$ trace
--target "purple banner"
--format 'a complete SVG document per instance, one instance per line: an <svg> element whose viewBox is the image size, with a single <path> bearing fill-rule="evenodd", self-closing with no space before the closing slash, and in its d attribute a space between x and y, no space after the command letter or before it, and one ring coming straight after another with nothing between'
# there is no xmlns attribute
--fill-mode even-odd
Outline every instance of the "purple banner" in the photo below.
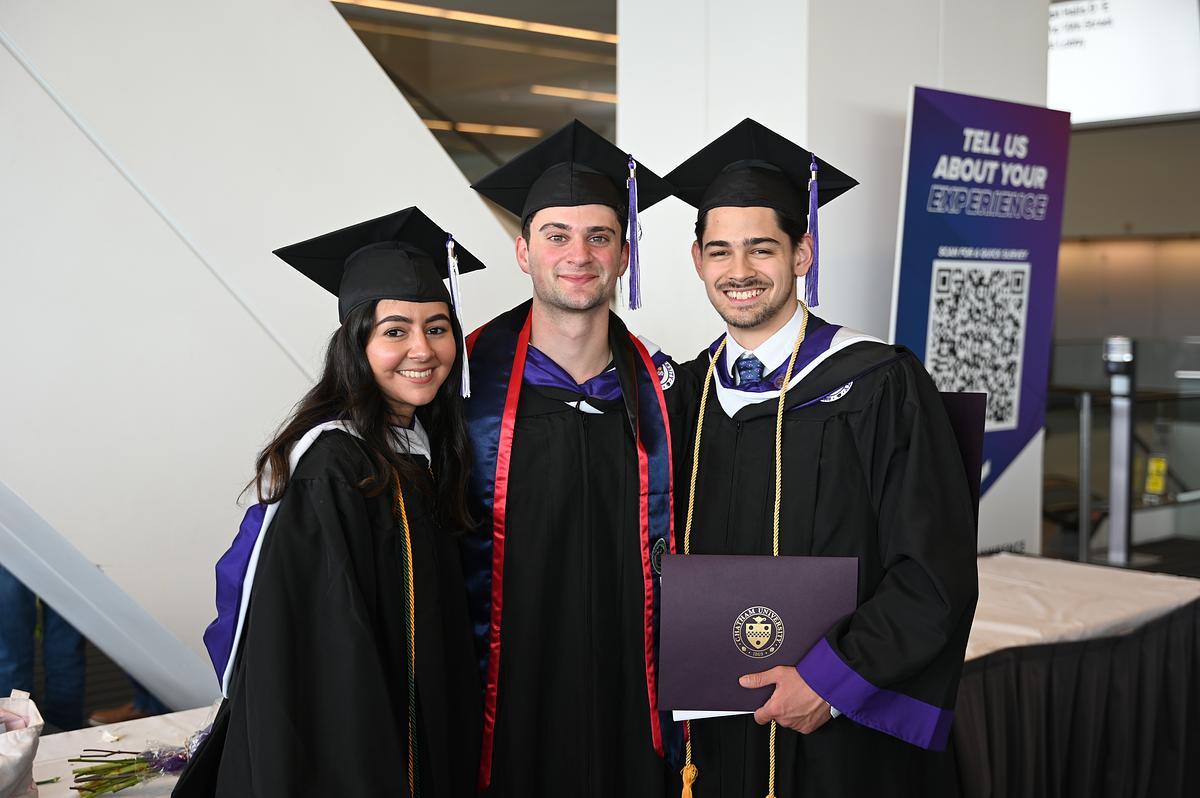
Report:
<svg viewBox="0 0 1200 798"><path fill-rule="evenodd" d="M910 112L893 311L893 340L912 349L922 359L941 391L980 391L988 393L982 488L984 495L1043 426L1053 330L1054 297L1070 129L1069 114L1044 108L916 87Z"/></svg>

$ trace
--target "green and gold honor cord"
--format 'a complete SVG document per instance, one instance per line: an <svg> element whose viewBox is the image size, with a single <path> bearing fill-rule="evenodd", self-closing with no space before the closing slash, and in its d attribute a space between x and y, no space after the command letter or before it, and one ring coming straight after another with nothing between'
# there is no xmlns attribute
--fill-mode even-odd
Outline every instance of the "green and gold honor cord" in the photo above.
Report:
<svg viewBox="0 0 1200 798"><path fill-rule="evenodd" d="M407 768L410 795L416 798L419 793L419 785L417 765L417 724L416 720L417 706L415 680L415 601L411 537L401 483L397 472L394 476L396 492L394 513L400 526L403 536L402 554L404 621L408 655L407 660L408 732Z"/></svg>

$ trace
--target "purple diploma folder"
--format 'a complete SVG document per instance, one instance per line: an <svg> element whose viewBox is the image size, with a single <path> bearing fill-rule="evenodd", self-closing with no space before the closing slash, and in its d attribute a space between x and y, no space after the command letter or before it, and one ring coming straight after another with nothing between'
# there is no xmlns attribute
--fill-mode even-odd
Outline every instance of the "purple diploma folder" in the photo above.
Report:
<svg viewBox="0 0 1200 798"><path fill-rule="evenodd" d="M716 555L666 555L662 566L659 707L664 710L719 711L755 711L770 698L774 686L750 690L739 686L739 676L783 665L794 665L841 619L855 610L857 605L857 557L835 557Z"/></svg>

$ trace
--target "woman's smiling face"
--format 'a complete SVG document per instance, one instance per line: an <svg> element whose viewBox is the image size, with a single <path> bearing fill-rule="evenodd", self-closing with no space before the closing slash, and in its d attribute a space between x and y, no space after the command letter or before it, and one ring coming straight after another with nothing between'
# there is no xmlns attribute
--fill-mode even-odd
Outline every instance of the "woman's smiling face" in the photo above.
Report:
<svg viewBox="0 0 1200 798"><path fill-rule="evenodd" d="M365 348L367 359L376 381L387 400L395 422L409 427L415 409L431 402L450 373L456 357L456 344L448 305L444 302L418 302L386 299L378 301L375 312L375 324Z"/></svg>

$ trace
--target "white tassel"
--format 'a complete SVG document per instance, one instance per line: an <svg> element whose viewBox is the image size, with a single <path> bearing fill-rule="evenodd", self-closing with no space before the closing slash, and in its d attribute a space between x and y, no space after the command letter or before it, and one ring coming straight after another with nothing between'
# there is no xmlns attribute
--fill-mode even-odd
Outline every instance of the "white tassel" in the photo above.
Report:
<svg viewBox="0 0 1200 798"><path fill-rule="evenodd" d="M461 379L461 394L464 399L470 397L470 373L467 353L465 346L465 338L466 334L461 307L461 293L459 283L458 263L452 234L448 239L446 244L450 290L454 313L463 337L463 349L459 354L462 360Z"/></svg>

